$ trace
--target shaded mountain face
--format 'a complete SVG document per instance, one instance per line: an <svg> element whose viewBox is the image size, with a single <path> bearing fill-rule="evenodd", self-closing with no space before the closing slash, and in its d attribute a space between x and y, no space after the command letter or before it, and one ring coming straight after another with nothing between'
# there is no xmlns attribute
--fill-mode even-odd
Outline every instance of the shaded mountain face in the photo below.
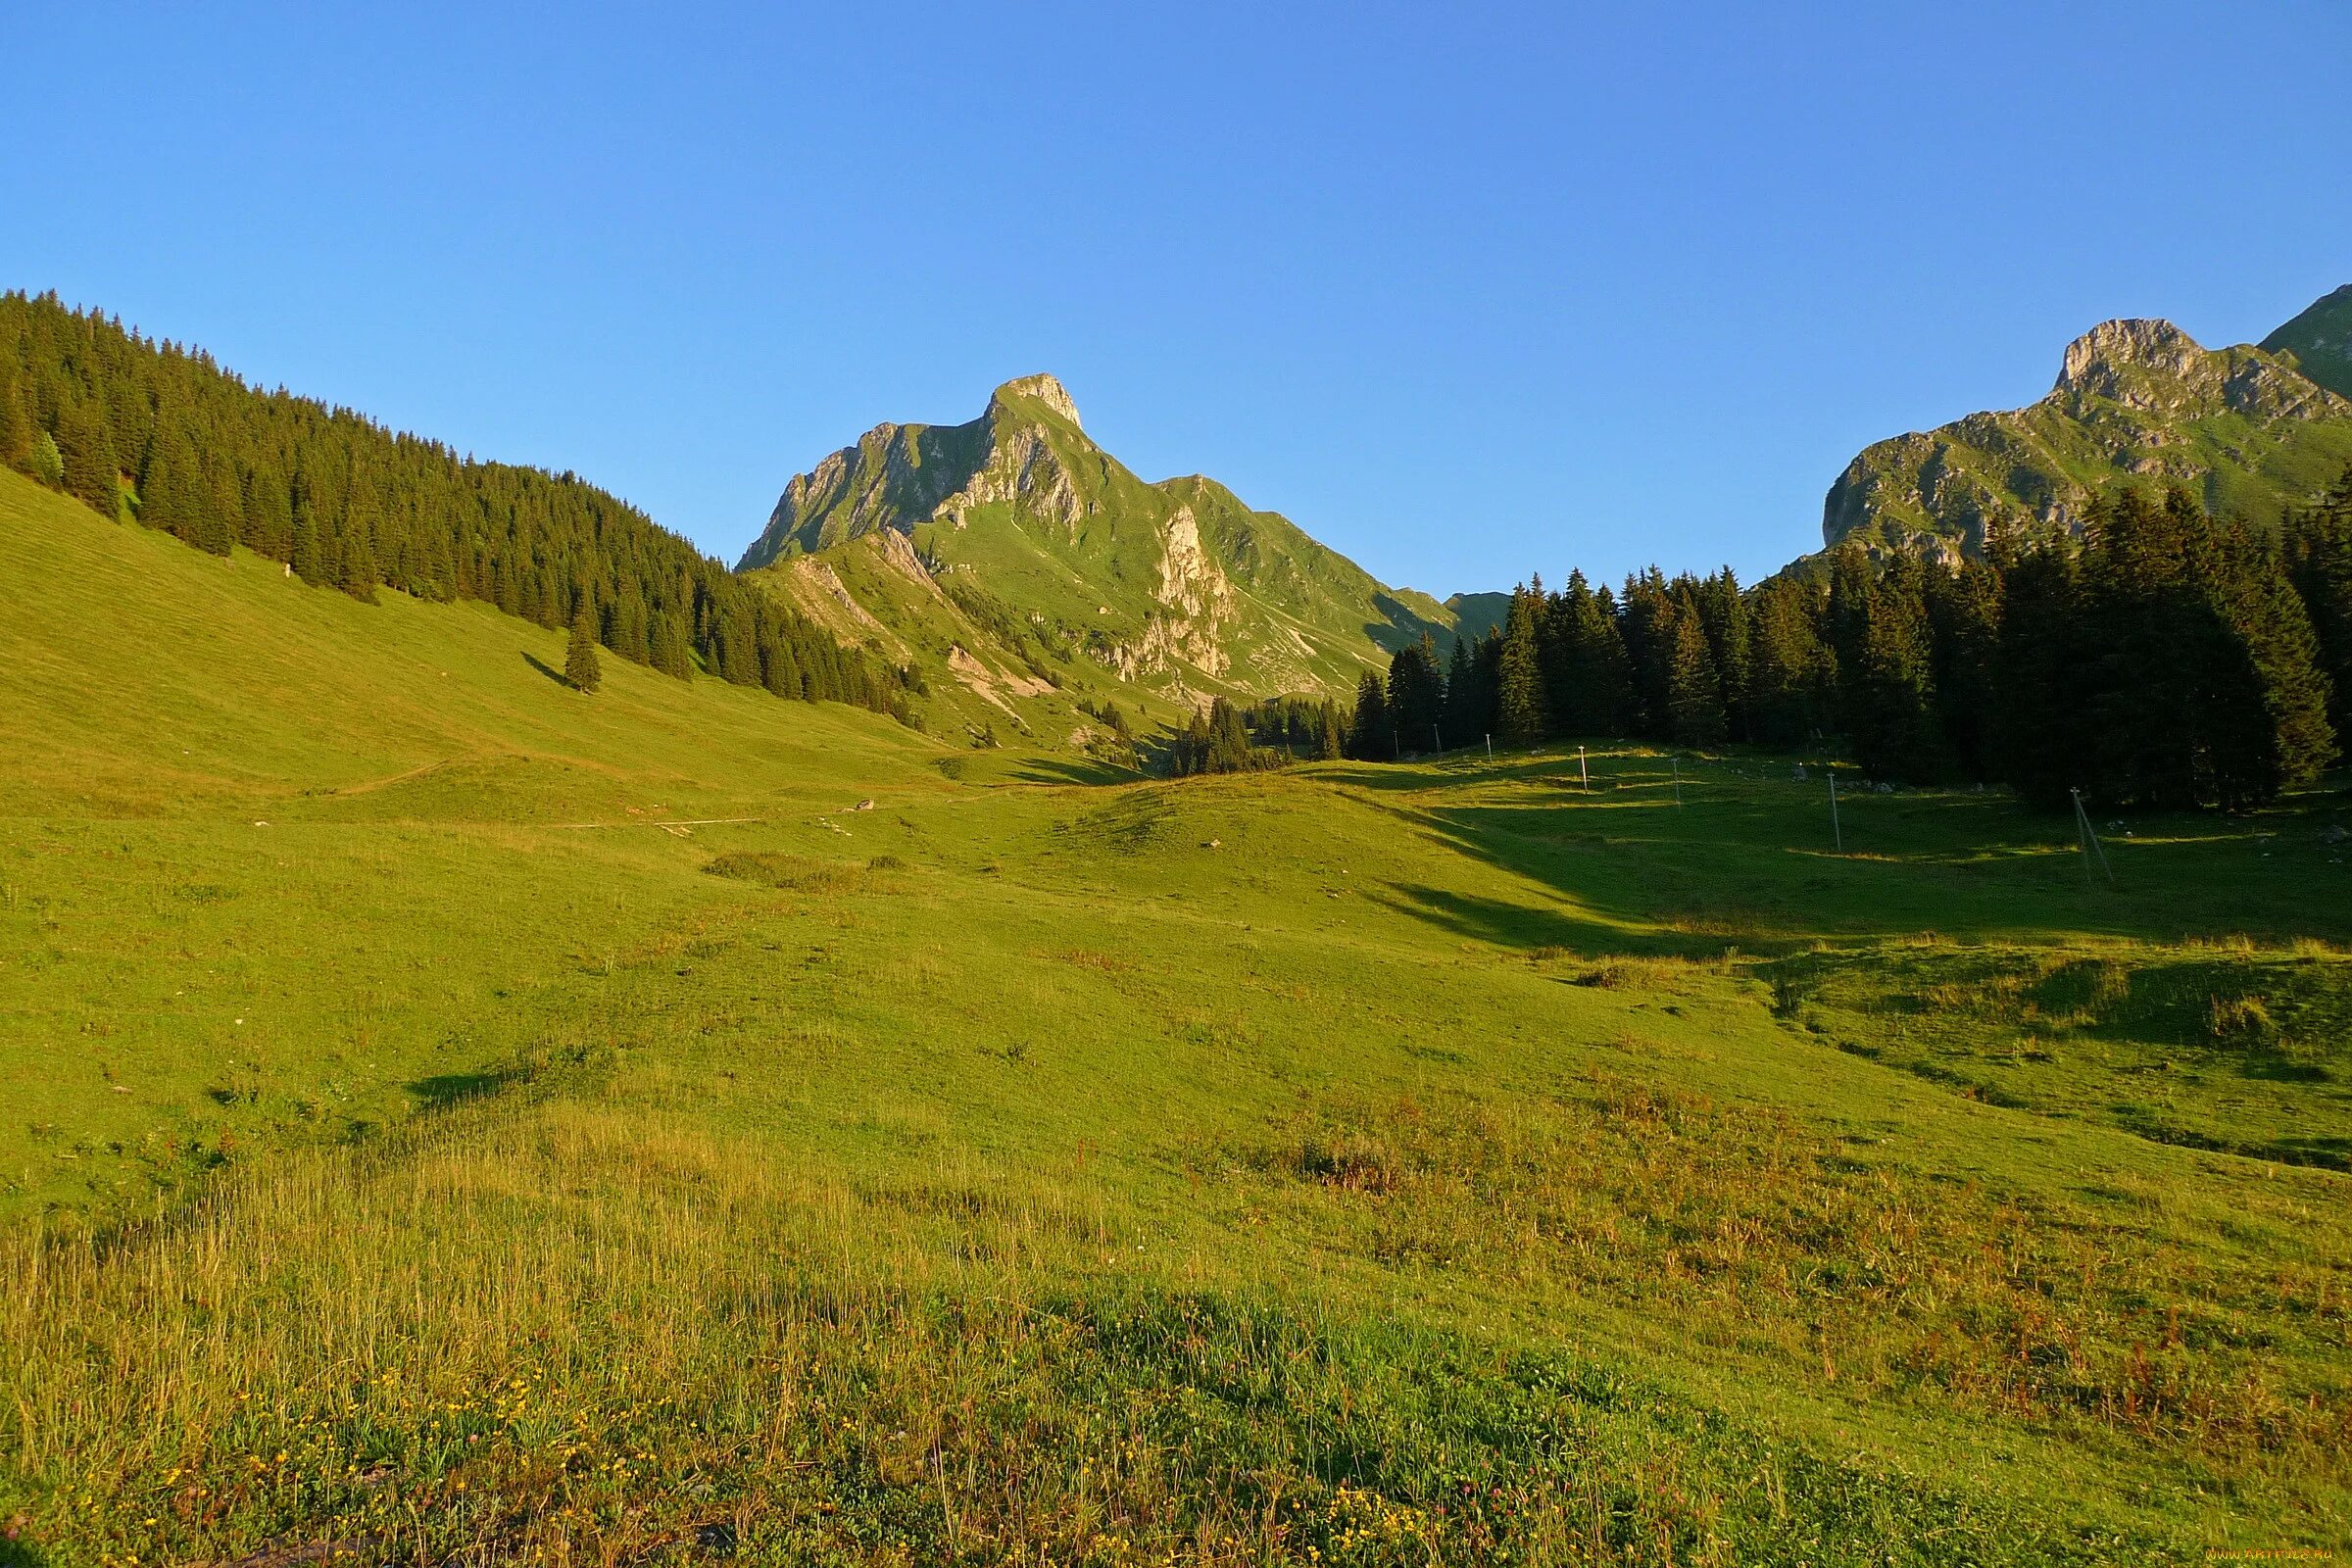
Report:
<svg viewBox="0 0 2352 1568"><path fill-rule="evenodd" d="M953 426L882 424L787 484L763 532L739 564L805 605L821 593L845 626L891 617L858 600L859 580L876 581L877 537L899 535L887 555L899 564L919 564L947 602L986 628L1011 617L1033 660L1041 647L1069 664L1071 681L1123 684L1186 710L1217 696L1343 695L1366 668L1385 669L1388 652L1430 631L1444 638L1455 616L1426 595L1389 588L1278 514L1250 509L1220 484L1199 475L1146 483L1085 434L1075 403L1055 378L1039 374L1001 385L978 419ZM894 585L901 644L914 599ZM965 658L986 656L958 642Z"/></svg>
<svg viewBox="0 0 2352 1568"><path fill-rule="evenodd" d="M2304 375L2340 396L2352 400L2352 284L2346 284L2328 294L2262 341L2262 350L2284 358L2289 356Z"/></svg>
<svg viewBox="0 0 2352 1568"><path fill-rule="evenodd" d="M1909 547L1938 556L1982 552L1988 529L2011 529L2023 537L2079 531L2091 497L2123 478L2187 486L2214 510L2269 519L2317 496L2352 463L2352 401L2299 368L2301 352L2269 347L2294 329L2315 355L2343 342L2344 317L2352 315L2352 296L2339 289L2265 343L2208 351L2168 320L2121 319L2102 323L2068 346L2054 390L2026 410L1977 414L1941 427L1875 443L1854 460L1828 492L1822 523L1825 546L1855 538L1875 547Z"/></svg>

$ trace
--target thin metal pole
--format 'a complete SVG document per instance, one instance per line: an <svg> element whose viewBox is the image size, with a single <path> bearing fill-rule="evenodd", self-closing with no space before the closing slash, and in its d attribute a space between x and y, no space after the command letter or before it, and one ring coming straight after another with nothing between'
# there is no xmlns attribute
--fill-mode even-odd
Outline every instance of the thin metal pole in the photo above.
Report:
<svg viewBox="0 0 2352 1568"><path fill-rule="evenodd" d="M1671 759L1674 776L1674 788L1675 802L1679 808L1683 803L1680 785L1679 764L1679 757Z"/></svg>
<svg viewBox="0 0 2352 1568"><path fill-rule="evenodd" d="M1492 736L1489 732L1485 737L1488 760L1493 761L1493 751Z"/></svg>
<svg viewBox="0 0 2352 1568"><path fill-rule="evenodd" d="M2115 882L2114 875L2095 831L2090 822L2079 789L2071 789L2070 793L2076 808L2079 828L2079 846L2082 850L2086 885L2092 882L2092 863L2094 856L2100 870L2104 872L2111 885Z"/></svg>
<svg viewBox="0 0 2352 1568"><path fill-rule="evenodd" d="M1838 853L1842 854L1842 838L1841 825L1839 817L1835 774L1833 769L1829 774L1829 792L1833 817L1834 834Z"/></svg>
<svg viewBox="0 0 2352 1568"><path fill-rule="evenodd" d="M1590 780L1586 758L1586 748L1580 744L1579 753L1581 786L1586 792L1590 793Z"/></svg>

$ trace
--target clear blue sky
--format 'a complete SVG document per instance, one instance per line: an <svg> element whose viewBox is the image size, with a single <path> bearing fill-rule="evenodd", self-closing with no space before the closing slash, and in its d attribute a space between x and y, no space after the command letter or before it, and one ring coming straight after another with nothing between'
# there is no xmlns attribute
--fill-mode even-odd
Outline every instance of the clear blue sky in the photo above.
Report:
<svg viewBox="0 0 2352 1568"><path fill-rule="evenodd" d="M789 477L878 420L963 420L1002 378L1051 368L1067 382L1096 435L1147 477L1204 470L1396 581L1443 593L1645 564L1763 572L1817 543L1822 492L1868 440L2044 393L2067 339L2107 316L2166 315L2209 344L2256 338L2352 272L2351 6L2140 4L1508 7L1262 4L514 9L12 6L0 281L101 305L151 332L208 346L232 367L495 458L580 469L731 562Z"/></svg>

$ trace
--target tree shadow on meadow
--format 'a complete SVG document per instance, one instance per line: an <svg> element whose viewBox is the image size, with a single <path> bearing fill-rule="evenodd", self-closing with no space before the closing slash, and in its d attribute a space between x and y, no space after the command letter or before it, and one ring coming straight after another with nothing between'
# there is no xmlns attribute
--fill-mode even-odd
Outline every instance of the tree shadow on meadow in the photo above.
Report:
<svg viewBox="0 0 2352 1568"><path fill-rule="evenodd" d="M406 1092L417 1101L419 1109L442 1109L497 1094L527 1075L519 1068L497 1068L466 1072L442 1074L412 1081L405 1085Z"/></svg>
<svg viewBox="0 0 2352 1568"><path fill-rule="evenodd" d="M525 649L520 656L529 666L547 678L567 689L573 684L564 674L550 665Z"/></svg>
<svg viewBox="0 0 2352 1568"><path fill-rule="evenodd" d="M1400 885L1398 906L1446 929L1517 945L1554 945L1578 951L1788 951L1804 945L1924 937L2044 943L2072 938L2175 941L2241 936L2261 943L2352 942L2352 859L2324 836L2340 800L2319 794L2250 816L2152 816L2100 824L2114 881L2083 863L2071 818L2033 811L2002 792L1910 790L1841 796L1836 827L1819 774L1795 782L1785 759L1683 759L1680 806L1668 757L1598 755L1586 789L1569 755L1566 775L1552 756L1471 772L1449 763L1368 765L1339 773L1367 806L1445 845L1544 888L1564 906L1554 912Z"/></svg>

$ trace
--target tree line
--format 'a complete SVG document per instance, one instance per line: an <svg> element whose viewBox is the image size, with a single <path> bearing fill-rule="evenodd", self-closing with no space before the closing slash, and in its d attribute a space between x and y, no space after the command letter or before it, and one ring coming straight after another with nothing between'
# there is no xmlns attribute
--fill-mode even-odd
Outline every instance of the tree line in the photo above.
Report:
<svg viewBox="0 0 2352 1568"><path fill-rule="evenodd" d="M1996 531L1983 556L1948 564L1902 552L1881 561L1850 545L1743 590L1728 567L1706 578L1639 572L1617 594L1573 572L1564 591L1546 594L1539 580L1514 590L1504 622L1482 639L1455 639L1443 662L1432 637L1395 653L1386 675L1363 675L1341 746L1348 757L1375 761L1485 742L1521 747L1563 736L1640 739L1699 748L1740 741L1784 748L1839 739L1872 777L1915 783L2001 781L2037 805L2063 805L2074 788L2104 807L2238 808L2262 804L2325 771L2352 722L2352 469L2336 488L2273 530L2215 516L2177 486L2158 499L2126 484L2093 503L2081 538L2018 543Z"/></svg>
<svg viewBox="0 0 2352 1568"><path fill-rule="evenodd" d="M699 671L789 698L840 701L905 716L906 676L839 645L824 629L742 580L627 504L570 474L476 461L439 443L393 431L351 410L248 385L202 351L143 337L98 312L70 310L55 295L0 294L0 463L79 500L110 521L128 515L219 556L238 545L287 565L302 581L372 602L380 586L429 600L478 600L555 630L582 621L613 655L686 680Z"/></svg>

